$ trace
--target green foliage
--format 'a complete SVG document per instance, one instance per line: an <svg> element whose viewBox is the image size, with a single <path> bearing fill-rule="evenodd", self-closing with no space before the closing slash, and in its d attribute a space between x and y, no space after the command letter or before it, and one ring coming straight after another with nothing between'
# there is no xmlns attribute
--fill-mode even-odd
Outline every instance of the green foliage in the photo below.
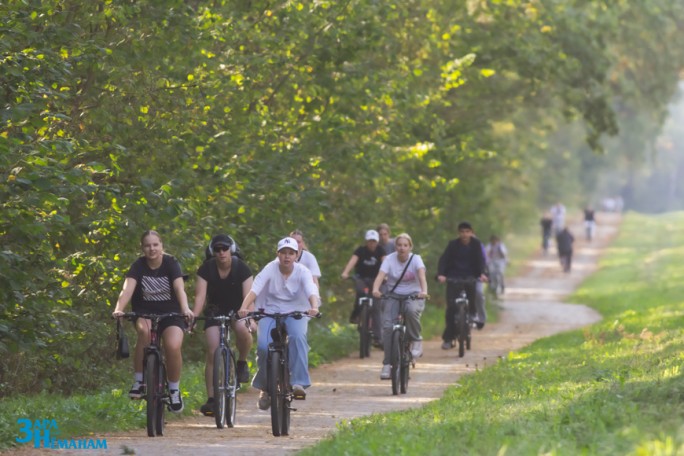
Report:
<svg viewBox="0 0 684 456"><path fill-rule="evenodd" d="M430 272L460 219L470 219L481 234L510 232L534 219L539 207L567 194L579 201L593 190L587 167L596 173L615 162L593 160L602 135L615 133L617 125L626 125L632 144L645 144L654 136L683 62L680 28L682 5L664 0L603 2L510 1L504 2L426 0L392 3L364 0L271 3L192 0L83 2L12 0L0 4L1 111L0 121L0 395L43 390L74 392L90 389L91 383L72 380L74 371L94 373L77 377L98 382L111 348L109 315L127 269L136 256L137 239L146 228L160 230L166 247L191 275L200 263L204 246L212 234L226 230L238 240L255 272L273 257L275 241L294 228L304 230L323 270L322 292L329 305L349 298L348 289L334 279L367 228L386 221L398 232L409 231ZM9 377L24 364L35 370L30 378ZM569 120L575 129L570 135L558 133ZM633 147L628 154L633 163L643 150ZM66 367L78 361L87 368Z"/></svg>
<svg viewBox="0 0 684 456"><path fill-rule="evenodd" d="M603 321L584 329L540 340L483 371L462 378L442 398L420 409L356 419L342 424L337 435L308 450L302 454L447 454L454 447L467 454L680 454L684 449L681 402L684 398L682 319L684 315L682 269L684 237L679 228L684 221L684 213L672 213L656 218L630 213L622 225L620 236L601 260L599 271L584 283L570 301L587 303L602 313Z"/></svg>

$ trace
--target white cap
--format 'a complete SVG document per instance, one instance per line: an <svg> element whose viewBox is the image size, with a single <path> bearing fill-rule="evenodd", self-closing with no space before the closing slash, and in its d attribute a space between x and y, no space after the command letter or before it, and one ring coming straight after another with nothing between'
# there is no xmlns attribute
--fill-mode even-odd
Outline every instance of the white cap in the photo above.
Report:
<svg viewBox="0 0 684 456"><path fill-rule="evenodd" d="M379 233L375 230L369 230L366 232L365 239L367 241L371 240L378 241L379 241Z"/></svg>
<svg viewBox="0 0 684 456"><path fill-rule="evenodd" d="M285 248L289 248L295 251L296 252L298 252L298 244L296 240L291 237L287 237L282 239L278 242L277 248L277 252L279 252L283 249Z"/></svg>

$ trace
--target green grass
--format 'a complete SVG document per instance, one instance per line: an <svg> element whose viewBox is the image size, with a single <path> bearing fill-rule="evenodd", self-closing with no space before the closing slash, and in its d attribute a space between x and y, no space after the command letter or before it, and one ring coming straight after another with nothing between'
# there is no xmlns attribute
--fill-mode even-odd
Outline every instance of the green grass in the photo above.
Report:
<svg viewBox="0 0 684 456"><path fill-rule="evenodd" d="M628 214L619 237L601 261L599 271L582 285L570 301L586 303L602 313L604 320L590 327L541 340L478 373L461 378L458 384L447 390L443 398L419 409L383 415L375 415L341 423L338 434L301 454L407 454L566 455L587 454L669 455L684 454L684 337L684 229L684 213L674 213L656 217Z"/></svg>

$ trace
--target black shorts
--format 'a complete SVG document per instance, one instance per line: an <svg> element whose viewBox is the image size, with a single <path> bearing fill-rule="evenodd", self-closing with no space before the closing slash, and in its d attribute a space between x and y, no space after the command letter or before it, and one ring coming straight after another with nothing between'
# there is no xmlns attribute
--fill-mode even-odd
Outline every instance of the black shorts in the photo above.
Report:
<svg viewBox="0 0 684 456"><path fill-rule="evenodd" d="M185 318L181 316L174 317L170 317L162 319L159 323L158 330L158 334L162 335L165 329L172 326L176 326L180 328L184 331L187 329L187 322ZM179 312L179 310L173 309L163 311L159 311L159 309L150 309L143 306L137 305L139 306L134 306L133 311L135 312L151 314L159 314L175 312ZM137 321L133 321L134 327L136 322Z"/></svg>

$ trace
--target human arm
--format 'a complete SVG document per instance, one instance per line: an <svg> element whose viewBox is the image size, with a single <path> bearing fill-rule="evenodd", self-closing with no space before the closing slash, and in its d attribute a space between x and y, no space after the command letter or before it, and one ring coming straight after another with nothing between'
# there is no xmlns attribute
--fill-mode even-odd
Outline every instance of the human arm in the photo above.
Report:
<svg viewBox="0 0 684 456"><path fill-rule="evenodd" d="M124 313L124 311L131 299L135 290L137 284L137 280L132 277L126 277L124 283L122 290L117 300L116 304L115 309L112 313L112 317L121 317Z"/></svg>
<svg viewBox="0 0 684 456"><path fill-rule="evenodd" d="M418 270L418 277L421 290L421 291L418 295L419 298L426 298L428 295L428 290L426 276L426 270L425 268L421 268L419 269Z"/></svg>
<svg viewBox="0 0 684 456"><path fill-rule="evenodd" d="M193 311L194 315L198 316L201 315L206 299L208 283L204 278L198 276L196 282L195 295Z"/></svg>
<svg viewBox="0 0 684 456"><path fill-rule="evenodd" d="M238 312L238 314L242 319L250 312L254 311L254 304L257 296L254 292L250 290L245 297L242 303L241 307Z"/></svg>
<svg viewBox="0 0 684 456"><path fill-rule="evenodd" d="M177 299L180 305L181 309L181 313L184 314L187 319L191 321L196 317L189 307L187 295L184 286L184 281L183 277L177 277L173 282L173 288Z"/></svg>
<svg viewBox="0 0 684 456"><path fill-rule="evenodd" d="M358 261L359 257L355 254L353 254L346 265L341 275L342 279L346 279L349 277L349 273L356 265Z"/></svg>
<svg viewBox="0 0 684 456"><path fill-rule="evenodd" d="M380 291L380 288L385 279L387 274L382 270L380 270L374 281L372 293L374 297L379 298L383 295Z"/></svg>

